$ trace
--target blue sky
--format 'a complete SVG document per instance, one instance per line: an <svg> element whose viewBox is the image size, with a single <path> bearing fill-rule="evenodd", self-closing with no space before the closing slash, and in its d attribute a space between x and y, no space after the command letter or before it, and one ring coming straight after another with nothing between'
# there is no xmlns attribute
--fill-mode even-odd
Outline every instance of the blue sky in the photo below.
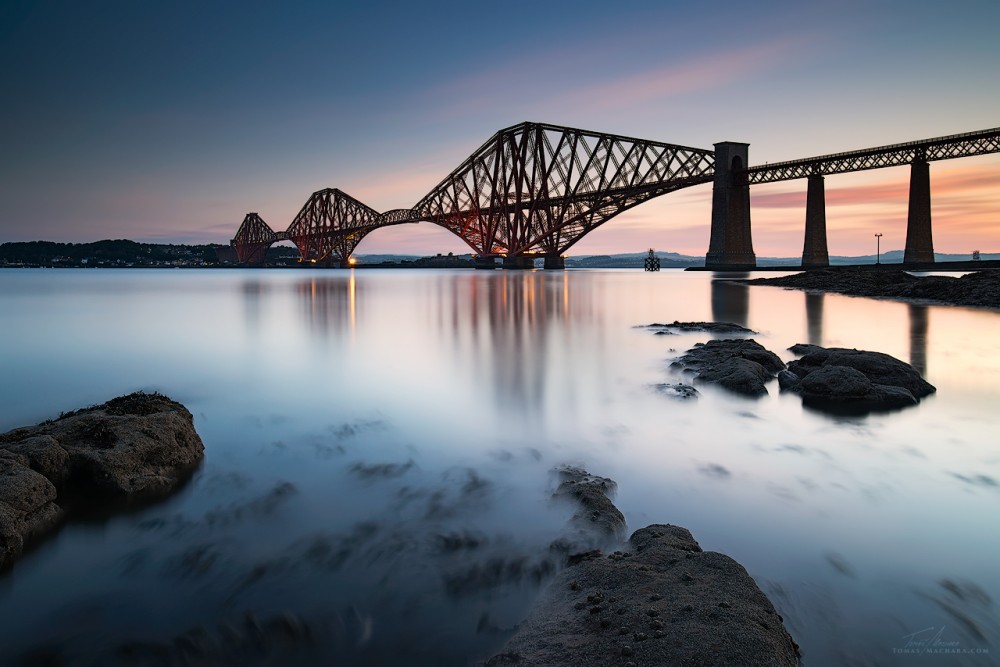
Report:
<svg viewBox="0 0 1000 667"><path fill-rule="evenodd" d="M363 3L13 2L0 8L0 77L5 92L0 110L0 240L88 241L109 238L178 242L227 242L247 211L257 211L276 229L284 229L313 190L336 186L380 210L411 206L496 130L528 119L708 148L722 140L748 141L753 164L1000 126L999 2L684 3L666 2ZM1000 250L1000 160L990 157L934 163L935 245L939 251ZM872 231L882 230L884 248L903 247L907 174L904 168L827 179L831 253L868 252ZM639 251L648 246L700 255L708 248L709 186L664 196L618 217L577 244L574 253ZM754 189L754 242L758 256L801 253L805 184L793 181ZM381 230L367 237L357 252L464 252L460 239L427 223Z"/></svg>

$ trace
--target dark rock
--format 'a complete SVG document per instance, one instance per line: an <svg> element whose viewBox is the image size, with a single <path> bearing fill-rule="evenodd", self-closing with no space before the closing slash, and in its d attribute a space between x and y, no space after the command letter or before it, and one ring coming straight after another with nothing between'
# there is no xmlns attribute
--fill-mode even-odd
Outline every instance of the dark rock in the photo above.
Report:
<svg viewBox="0 0 1000 667"><path fill-rule="evenodd" d="M787 371L779 375L779 385L782 389L800 393L805 405L823 410L853 414L862 414L872 411L897 409L917 404L920 398L936 391L934 386L926 382L912 366L883 353L841 348L823 348L815 345L798 344L789 349L793 352L804 356L800 359L789 363Z"/></svg>
<svg viewBox="0 0 1000 667"><path fill-rule="evenodd" d="M714 339L703 345L696 345L673 363L696 373L697 381L715 383L729 390L746 395L757 396L768 393L765 384L778 372L786 367L779 357L751 339Z"/></svg>
<svg viewBox="0 0 1000 667"><path fill-rule="evenodd" d="M731 358L740 358L752 361L761 365L765 370L775 373L786 367L779 357L762 346L753 339L713 339L704 344L698 344L675 362L693 370L697 370L720 363Z"/></svg>
<svg viewBox="0 0 1000 667"><path fill-rule="evenodd" d="M835 292L855 296L878 297L914 301L935 302L954 305L973 306L1000 309L1000 271L983 271L967 274L960 277L940 276L917 277L900 270L879 270L848 268L831 269L810 271L776 278L765 278L743 281L749 284L770 285L809 290Z"/></svg>
<svg viewBox="0 0 1000 667"><path fill-rule="evenodd" d="M870 395L873 390L872 382L862 373L855 369L843 366L827 366L810 373L800 380L799 390L803 395L828 396L845 400L854 399L862 399Z"/></svg>
<svg viewBox="0 0 1000 667"><path fill-rule="evenodd" d="M61 509L55 504L56 488L50 481L27 466L24 458L3 455L0 449L0 568L11 562L22 552L26 540L49 530L57 525L62 515Z"/></svg>
<svg viewBox="0 0 1000 667"><path fill-rule="evenodd" d="M778 383L780 389L785 390L797 385L801 380L799 376L788 370L781 370L777 375Z"/></svg>
<svg viewBox="0 0 1000 667"><path fill-rule="evenodd" d="M661 383L652 386L658 393L674 398L683 400L696 398L698 394L697 390L692 386L680 383L675 384L667 383Z"/></svg>
<svg viewBox="0 0 1000 667"><path fill-rule="evenodd" d="M502 655L518 655L518 665L593 666L610 664L616 656L627 656L640 665L737 665L746 666L797 665L798 648L779 620L774 608L742 566L725 555L702 551L687 529L666 525L653 525L636 531L629 540L633 555L630 559L600 559L585 561L560 573L504 648ZM619 634L601 632L598 618L574 611L574 604L585 596L567 584L573 579L582 590L600 589L607 596L625 600ZM649 611L672 620L671 624L655 626L654 641L648 641ZM691 580L681 584L678 568L678 555L690 556L681 562ZM705 602L725 598L727 607ZM623 635L632 635L634 643L621 644ZM653 595L660 597L649 607ZM486 664L510 664L490 661Z"/></svg>
<svg viewBox="0 0 1000 667"><path fill-rule="evenodd" d="M592 475L580 468L572 467L563 467L557 471L560 483L553 497L571 500L578 508L571 521L572 525L578 529L581 543L587 547L604 546L611 542L620 542L625 538L626 525L624 517L611 500L611 496L616 492L617 486L613 480Z"/></svg>
<svg viewBox="0 0 1000 667"><path fill-rule="evenodd" d="M678 331L686 333L703 332L718 334L754 334L755 332L749 329L734 323L724 322L683 322L675 321L671 324L653 323L646 325L640 327L652 330L658 334L669 334Z"/></svg>
<svg viewBox="0 0 1000 667"><path fill-rule="evenodd" d="M789 363L788 370L803 378L819 368L834 366L849 367L861 372L874 384L901 387L908 390L915 398L922 398L936 391L935 387L924 380L912 366L884 353L842 348L824 348L814 345L798 344L789 348L794 354L803 355L800 359Z"/></svg>
<svg viewBox="0 0 1000 667"><path fill-rule="evenodd" d="M165 496L187 479L203 458L203 444L194 429L192 416L184 406L162 395L139 392L67 414L33 427L16 429L0 435L0 567L7 565L21 553L25 540L49 530L56 525L68 502L81 506L108 500L131 501Z"/></svg>
<svg viewBox="0 0 1000 667"><path fill-rule="evenodd" d="M768 394L765 383L773 377L758 363L740 358L731 358L699 373L697 379L702 382L715 383L726 389L734 392L752 396Z"/></svg>

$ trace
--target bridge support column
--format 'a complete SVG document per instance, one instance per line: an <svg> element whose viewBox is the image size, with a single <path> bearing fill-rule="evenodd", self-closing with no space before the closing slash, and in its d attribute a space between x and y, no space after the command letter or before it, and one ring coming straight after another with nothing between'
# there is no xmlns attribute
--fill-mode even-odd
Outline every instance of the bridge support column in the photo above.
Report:
<svg viewBox="0 0 1000 667"><path fill-rule="evenodd" d="M716 150L710 246L706 258L706 269L742 269L753 268L757 265L752 247L751 231L749 185L743 172L747 165L748 144L735 142L722 142L714 144Z"/></svg>
<svg viewBox="0 0 1000 667"><path fill-rule="evenodd" d="M502 265L502 269L519 270L529 270L534 268L534 256L516 255L504 257Z"/></svg>
<svg viewBox="0 0 1000 667"><path fill-rule="evenodd" d="M496 268L496 258L493 256L476 256L473 261L475 269L480 270L492 270Z"/></svg>
<svg viewBox="0 0 1000 667"><path fill-rule="evenodd" d="M929 170L929 164L923 157L919 157L911 163L907 231L904 255L904 264L919 263L934 263L934 258L931 223L931 200Z"/></svg>
<svg viewBox="0 0 1000 667"><path fill-rule="evenodd" d="M561 255L555 254L557 255L544 255L544 270L561 270L565 269L565 263L564 259Z"/></svg>
<svg viewBox="0 0 1000 667"><path fill-rule="evenodd" d="M802 268L820 268L829 266L829 261L826 228L825 205L825 194L824 177L820 174L811 174L808 178L804 247L802 257Z"/></svg>

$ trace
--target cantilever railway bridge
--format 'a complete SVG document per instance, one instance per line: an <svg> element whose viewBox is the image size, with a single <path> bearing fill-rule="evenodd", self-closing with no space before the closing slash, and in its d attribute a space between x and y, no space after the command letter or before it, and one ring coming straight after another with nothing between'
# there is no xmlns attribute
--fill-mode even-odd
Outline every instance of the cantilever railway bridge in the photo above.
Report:
<svg viewBox="0 0 1000 667"><path fill-rule="evenodd" d="M910 164L911 178L905 263L933 263L928 162L1000 152L1000 128L748 168L748 144L722 141L709 150L540 123L524 122L497 132L411 208L379 212L338 189L323 189L311 195L285 232L274 232L257 213L248 213L232 241L240 261L252 265L263 263L269 245L287 239L295 244L303 261L346 266L359 242L373 230L386 226L426 221L442 226L462 238L475 252L481 265L492 267L500 256L506 268L531 268L536 256L544 256L546 268L562 268L564 252L588 233L625 210L670 192L708 182L714 182L711 233L706 265L711 268L749 268L756 265L751 238L749 185L807 177L808 189L803 260L805 266L828 266L823 177L827 175Z"/></svg>

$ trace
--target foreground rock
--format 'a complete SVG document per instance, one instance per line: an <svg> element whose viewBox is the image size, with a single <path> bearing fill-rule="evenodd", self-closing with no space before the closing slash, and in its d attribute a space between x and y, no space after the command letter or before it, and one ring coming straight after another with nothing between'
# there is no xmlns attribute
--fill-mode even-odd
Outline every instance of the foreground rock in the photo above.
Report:
<svg viewBox="0 0 1000 667"><path fill-rule="evenodd" d="M784 628L780 616L743 567L725 555L703 551L686 529L669 525L653 525L634 532L624 549L605 556L599 550L578 555L556 576L502 652L487 661L487 666L553 666L594 667L614 664L651 665L693 665L790 666L798 664L798 647ZM575 519L599 526L624 529L624 519L605 494L608 480L591 476L579 469L569 469L561 487L574 498L585 498Z"/></svg>
<svg viewBox="0 0 1000 667"><path fill-rule="evenodd" d="M917 404L919 399L936 391L935 387L924 380L912 366L884 353L842 348L825 348L813 345L797 344L789 349L802 358L789 363L787 369L778 375L780 388L800 394L805 405L834 412L863 414L872 411L896 409Z"/></svg>
<svg viewBox="0 0 1000 667"><path fill-rule="evenodd" d="M765 278L743 281L749 284L773 285L800 289L835 292L849 295L938 302L953 305L973 306L1000 309L1000 271L983 271L967 274L960 277L942 276L917 277L903 271L854 269L843 268L810 271L776 278Z"/></svg>
<svg viewBox="0 0 1000 667"><path fill-rule="evenodd" d="M618 487L613 480L592 475L585 470L575 467L564 467L557 470L560 484L553 496L556 499L566 499L575 505L576 509L570 523L577 533L574 537L589 548L599 547L624 540L627 528L624 516L613 503L612 498ZM580 547L576 546L575 551L581 551Z"/></svg>
<svg viewBox="0 0 1000 667"><path fill-rule="evenodd" d="M785 366L781 359L752 339L716 339L695 346L672 364L696 373L695 379L701 382L715 383L731 391L750 396L764 395L768 393L765 384L774 377L777 372L783 370Z"/></svg>
<svg viewBox="0 0 1000 667"><path fill-rule="evenodd" d="M68 509L84 509L96 503L153 499L166 495L187 479L203 458L203 444L194 429L192 416L184 406L164 396L141 392L113 399L104 404L73 412L32 427L16 429L0 435L0 568L7 566L22 552L25 542L54 528Z"/></svg>

